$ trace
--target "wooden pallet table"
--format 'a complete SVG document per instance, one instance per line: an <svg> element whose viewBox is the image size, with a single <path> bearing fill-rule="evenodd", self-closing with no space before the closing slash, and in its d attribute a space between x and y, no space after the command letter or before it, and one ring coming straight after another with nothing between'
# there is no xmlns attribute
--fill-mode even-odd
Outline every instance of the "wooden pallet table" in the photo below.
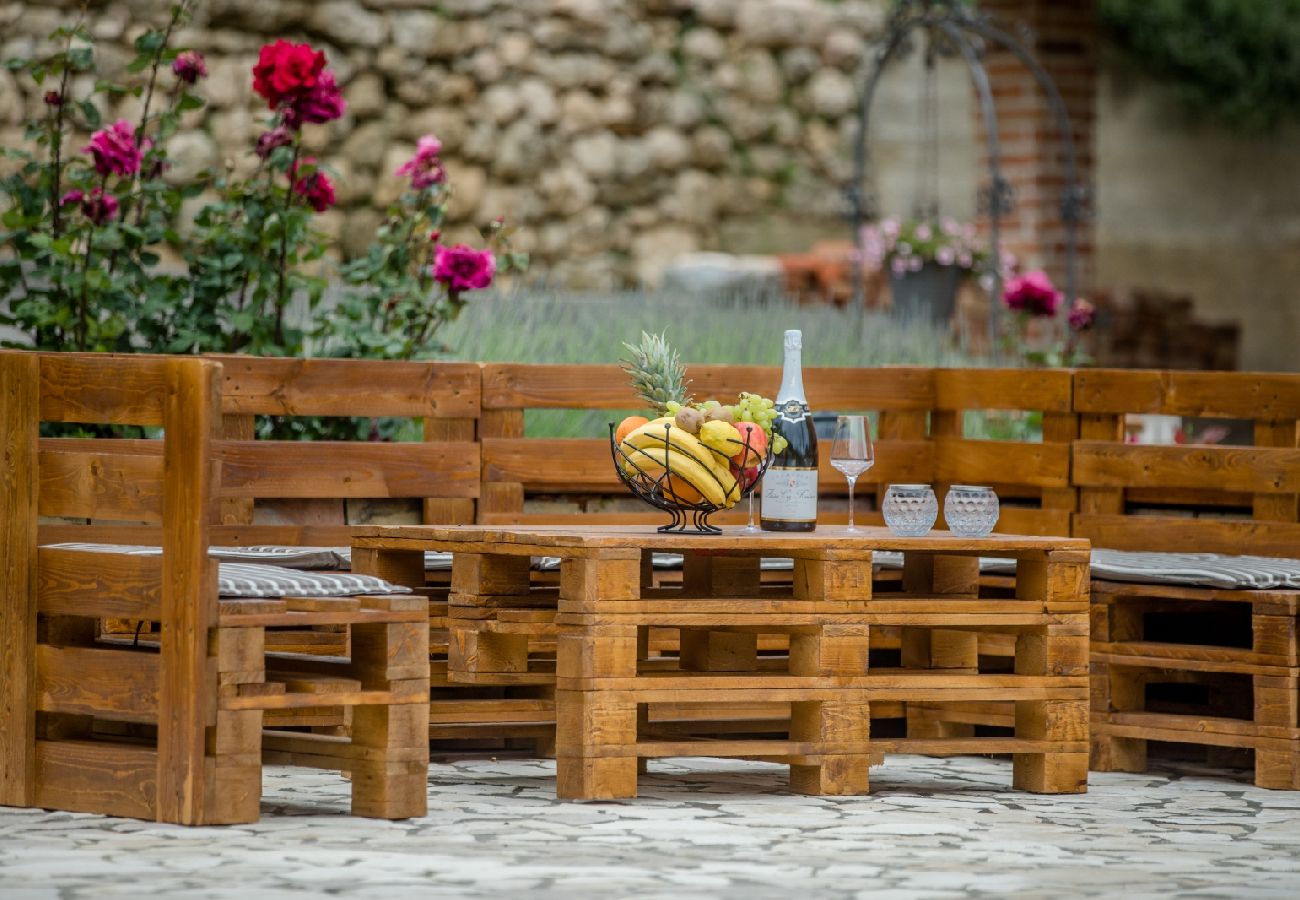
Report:
<svg viewBox="0 0 1300 900"><path fill-rule="evenodd" d="M874 527L851 533L836 526L802 534L667 535L648 527L391 526L361 529L353 540L356 569L395 576L431 549L454 553L448 666L502 679L551 677L555 686L557 794L572 799L635 797L640 760L687 755L770 759L789 765L793 790L815 794L865 794L869 763L887 753L1010 753L1014 757L1013 784L1020 789L1049 793L1085 791L1088 754L1088 543L1080 540L1000 535L968 540L943 533L908 540ZM705 715L697 728L663 710L710 708L751 710L771 728L763 707L783 709L783 734L722 733ZM948 724L936 711L989 703L1012 703L1014 736L988 738ZM904 738L870 739L871 707L913 703L923 710ZM979 555L1017 558L1014 588L1006 597L981 597L978 574ZM527 567L533 555L562 559L554 611L539 602ZM902 551L906 562L900 591L873 592L871 558L877 550ZM554 674L538 672L529 657L529 641L529 615L543 617L556 642ZM685 554L680 588L655 587L647 562L653 551ZM875 668L868 662L872 631L898 633L902 666ZM761 557L792 557L795 568L790 585L763 585L758 563ZM992 642L1015 651L1011 671L982 671L980 648ZM516 617L493 616L494 629L465 629L457 647L457 609L468 622L485 610L515 609ZM675 629L680 650L673 657L651 651L651 635ZM788 644L785 655L759 654L758 647L774 635Z"/></svg>

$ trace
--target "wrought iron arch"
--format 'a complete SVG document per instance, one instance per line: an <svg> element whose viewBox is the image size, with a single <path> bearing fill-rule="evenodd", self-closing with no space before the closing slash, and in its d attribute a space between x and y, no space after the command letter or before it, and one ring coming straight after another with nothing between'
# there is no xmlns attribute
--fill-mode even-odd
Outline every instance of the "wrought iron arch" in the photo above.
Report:
<svg viewBox="0 0 1300 900"><path fill-rule="evenodd" d="M863 227L876 211L869 210L863 187L868 173L868 141L871 105L881 77L891 61L902 52L910 52L915 35L924 35L931 42L942 40L963 59L974 84L984 126L989 173L986 210L990 219L989 237L992 280L990 330L995 333L1002 290L1000 271L1001 220L1011 209L1015 199L1001 169L1001 149L996 109L983 57L984 47L991 42L1011 52L1030 72L1046 99L1062 143L1065 182L1060 199L1060 213L1065 227L1066 249L1064 292L1067 304L1072 304L1078 292L1078 230L1084 215L1086 199L1078 178L1078 163L1073 130L1063 99L1051 77L1024 44L964 0L897 0L888 20L861 95L854 153L854 177L846 192L858 261L854 268L854 301L864 308L864 276L860 260L865 258Z"/></svg>

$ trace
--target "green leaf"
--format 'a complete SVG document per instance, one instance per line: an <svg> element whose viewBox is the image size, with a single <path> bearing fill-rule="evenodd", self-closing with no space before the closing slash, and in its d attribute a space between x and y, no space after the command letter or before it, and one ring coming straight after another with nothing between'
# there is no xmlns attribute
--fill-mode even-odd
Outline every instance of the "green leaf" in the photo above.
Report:
<svg viewBox="0 0 1300 900"><path fill-rule="evenodd" d="M176 107L178 111L184 112L203 108L205 104L204 99L189 93L182 93L179 98Z"/></svg>
<svg viewBox="0 0 1300 900"><path fill-rule="evenodd" d="M141 54L151 54L155 53L163 47L166 40L166 36L164 32L157 30L148 30L137 38L134 43L134 49Z"/></svg>
<svg viewBox="0 0 1300 900"><path fill-rule="evenodd" d="M100 127L102 120L99 110L93 102L89 100L83 100L78 105L85 119L87 127L92 130L98 129Z"/></svg>

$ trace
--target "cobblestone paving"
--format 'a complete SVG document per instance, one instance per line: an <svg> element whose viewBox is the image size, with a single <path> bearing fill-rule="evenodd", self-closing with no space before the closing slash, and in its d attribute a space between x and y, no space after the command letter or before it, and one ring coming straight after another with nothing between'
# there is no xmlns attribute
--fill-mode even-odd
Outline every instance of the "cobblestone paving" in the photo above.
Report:
<svg viewBox="0 0 1300 900"><path fill-rule="evenodd" d="M1145 775L1093 774L1090 792L1084 796L1044 797L1010 791L1010 763L1002 760L895 757L872 771L873 793L865 798L810 798L786 794L781 769L757 763L686 759L654 763L635 802L579 804L555 801L552 763L512 760L435 764L429 775L430 815L425 819L393 823L347 817L348 786L336 775L308 770L268 768L262 822L251 826L193 829L38 810L0 809L0 897L9 900L157 895L250 900L326 893L347 898L440 897L691 897L798 898L1102 897L1300 898L1300 794L1259 790L1247 783L1185 766Z"/></svg>

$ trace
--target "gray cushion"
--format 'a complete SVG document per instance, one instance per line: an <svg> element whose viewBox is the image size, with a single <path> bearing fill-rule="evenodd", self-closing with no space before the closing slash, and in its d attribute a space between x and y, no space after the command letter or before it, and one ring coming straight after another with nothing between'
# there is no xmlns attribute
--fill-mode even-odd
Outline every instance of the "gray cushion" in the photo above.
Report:
<svg viewBox="0 0 1300 900"><path fill-rule="evenodd" d="M1203 586L1225 589L1300 589L1300 559L1196 553L1132 552L1103 549L1093 549L1091 574L1093 578L1117 582Z"/></svg>
<svg viewBox="0 0 1300 900"><path fill-rule="evenodd" d="M219 563L219 594L223 597L246 597L269 598L292 597L337 597L372 594L391 594L410 593L408 588L391 584L377 577L343 572L301 571L278 566L241 563Z"/></svg>

